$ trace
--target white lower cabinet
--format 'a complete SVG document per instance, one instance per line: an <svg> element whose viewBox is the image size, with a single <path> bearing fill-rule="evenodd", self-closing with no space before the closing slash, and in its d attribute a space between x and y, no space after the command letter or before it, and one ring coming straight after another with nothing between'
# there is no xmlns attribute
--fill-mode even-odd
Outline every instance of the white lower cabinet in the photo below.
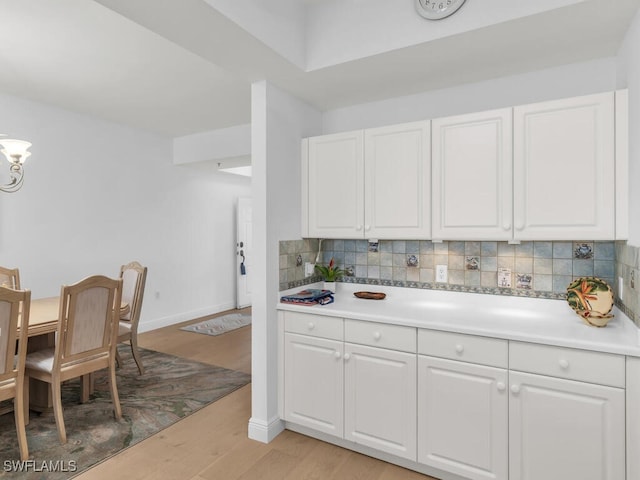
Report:
<svg viewBox="0 0 640 480"><path fill-rule="evenodd" d="M304 335L286 333L284 337L286 366L284 370L284 415L287 420L322 432L341 437L343 433L343 394L344 376L342 355L344 342Z"/></svg>
<svg viewBox="0 0 640 480"><path fill-rule="evenodd" d="M474 480L496 479L501 480L508 478L508 411L507 370L421 355L418 360L418 462Z"/></svg>
<svg viewBox="0 0 640 480"><path fill-rule="evenodd" d="M345 350L345 439L405 458L416 461L416 355L408 353L346 343Z"/></svg>
<svg viewBox="0 0 640 480"><path fill-rule="evenodd" d="M330 318L324 323L322 317L298 314L285 317L283 373L283 414L287 421L407 459L416 461L416 377L415 328L387 326L370 322L348 321L347 337L362 343L402 346L411 342L414 353L345 342L333 339L338 337L336 318ZM334 338L320 338L327 335Z"/></svg>
<svg viewBox="0 0 640 480"><path fill-rule="evenodd" d="M554 480L625 480L625 393L623 389L544 376L510 371L509 378L511 395L509 412L510 464L510 480L531 480L535 479Z"/></svg>
<svg viewBox="0 0 640 480"><path fill-rule="evenodd" d="M351 448L362 446L364 452L437 477L476 480L638 480L628 473L626 463L629 459L630 471L637 467L635 442L638 435L633 418L628 419L629 406L635 408L639 382L629 375L626 356L614 354L388 324L299 313L281 311L281 411L290 428L304 427L303 431Z"/></svg>

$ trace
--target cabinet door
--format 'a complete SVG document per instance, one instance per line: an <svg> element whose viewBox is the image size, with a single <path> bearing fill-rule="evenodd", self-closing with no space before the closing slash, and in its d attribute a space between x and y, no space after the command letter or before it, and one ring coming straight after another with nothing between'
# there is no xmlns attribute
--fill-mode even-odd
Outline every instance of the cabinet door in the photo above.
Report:
<svg viewBox="0 0 640 480"><path fill-rule="evenodd" d="M294 334L286 333L284 337L285 348L284 373L284 412L285 420L339 437L343 436L343 346L342 342Z"/></svg>
<svg viewBox="0 0 640 480"><path fill-rule="evenodd" d="M507 370L432 357L418 356L418 462L474 480L496 479L508 479L508 415Z"/></svg>
<svg viewBox="0 0 640 480"><path fill-rule="evenodd" d="M364 176L363 131L352 132L308 138L308 160L307 176L308 188L308 233L310 237L329 238L364 238Z"/></svg>
<svg viewBox="0 0 640 480"><path fill-rule="evenodd" d="M568 240L579 238L599 240L604 239L614 239L615 207L614 97L613 92L522 106L514 108L514 235L516 239L529 240L545 239Z"/></svg>
<svg viewBox="0 0 640 480"><path fill-rule="evenodd" d="M625 402L623 389L517 372L510 372L509 376L511 389L509 426L510 432L510 480L530 480L534 479L557 480L577 479L584 480L625 480Z"/></svg>
<svg viewBox="0 0 640 480"><path fill-rule="evenodd" d="M345 351L345 439L408 459L416 461L416 355L377 348L346 343Z"/></svg>
<svg viewBox="0 0 640 480"><path fill-rule="evenodd" d="M399 238L408 239L430 238L431 227L430 186L430 134L428 121L418 122L365 130L365 238Z"/></svg>
<svg viewBox="0 0 640 480"><path fill-rule="evenodd" d="M432 153L433 175L432 185L433 201L432 216L433 220L432 237L438 239L510 240L512 236L512 165L513 161L512 146L512 109L497 110L437 119L432 121Z"/></svg>

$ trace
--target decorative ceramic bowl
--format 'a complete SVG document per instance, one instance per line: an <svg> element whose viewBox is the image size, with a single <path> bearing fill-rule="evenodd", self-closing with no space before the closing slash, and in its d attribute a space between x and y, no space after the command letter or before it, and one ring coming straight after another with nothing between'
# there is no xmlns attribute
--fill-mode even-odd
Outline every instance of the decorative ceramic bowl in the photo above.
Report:
<svg viewBox="0 0 640 480"><path fill-rule="evenodd" d="M611 313L614 303L614 297L611 287L604 281L596 277L584 277L573 281L567 288L567 301L571 307L587 324L598 327L604 327L613 316Z"/></svg>

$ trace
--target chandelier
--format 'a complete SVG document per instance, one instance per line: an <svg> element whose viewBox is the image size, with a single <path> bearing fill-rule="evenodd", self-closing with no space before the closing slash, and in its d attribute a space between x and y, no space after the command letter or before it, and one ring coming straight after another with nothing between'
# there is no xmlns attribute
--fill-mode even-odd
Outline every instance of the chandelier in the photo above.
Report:
<svg viewBox="0 0 640 480"><path fill-rule="evenodd" d="M1 153L5 156L9 163L9 182L0 186L0 191L7 193L12 193L18 191L22 186L24 178L23 163L31 154L28 150L32 144L26 141L14 139L0 138ZM5 135L0 135L1 138Z"/></svg>

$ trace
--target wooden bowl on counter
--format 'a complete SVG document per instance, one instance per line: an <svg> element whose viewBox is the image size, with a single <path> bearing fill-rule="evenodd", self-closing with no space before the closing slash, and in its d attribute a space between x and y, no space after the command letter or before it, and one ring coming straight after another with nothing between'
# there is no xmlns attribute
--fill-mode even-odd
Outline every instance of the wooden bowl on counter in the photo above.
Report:
<svg viewBox="0 0 640 480"><path fill-rule="evenodd" d="M381 300L385 298L386 298L386 294L381 292L358 291L353 294L358 298L364 299Z"/></svg>

